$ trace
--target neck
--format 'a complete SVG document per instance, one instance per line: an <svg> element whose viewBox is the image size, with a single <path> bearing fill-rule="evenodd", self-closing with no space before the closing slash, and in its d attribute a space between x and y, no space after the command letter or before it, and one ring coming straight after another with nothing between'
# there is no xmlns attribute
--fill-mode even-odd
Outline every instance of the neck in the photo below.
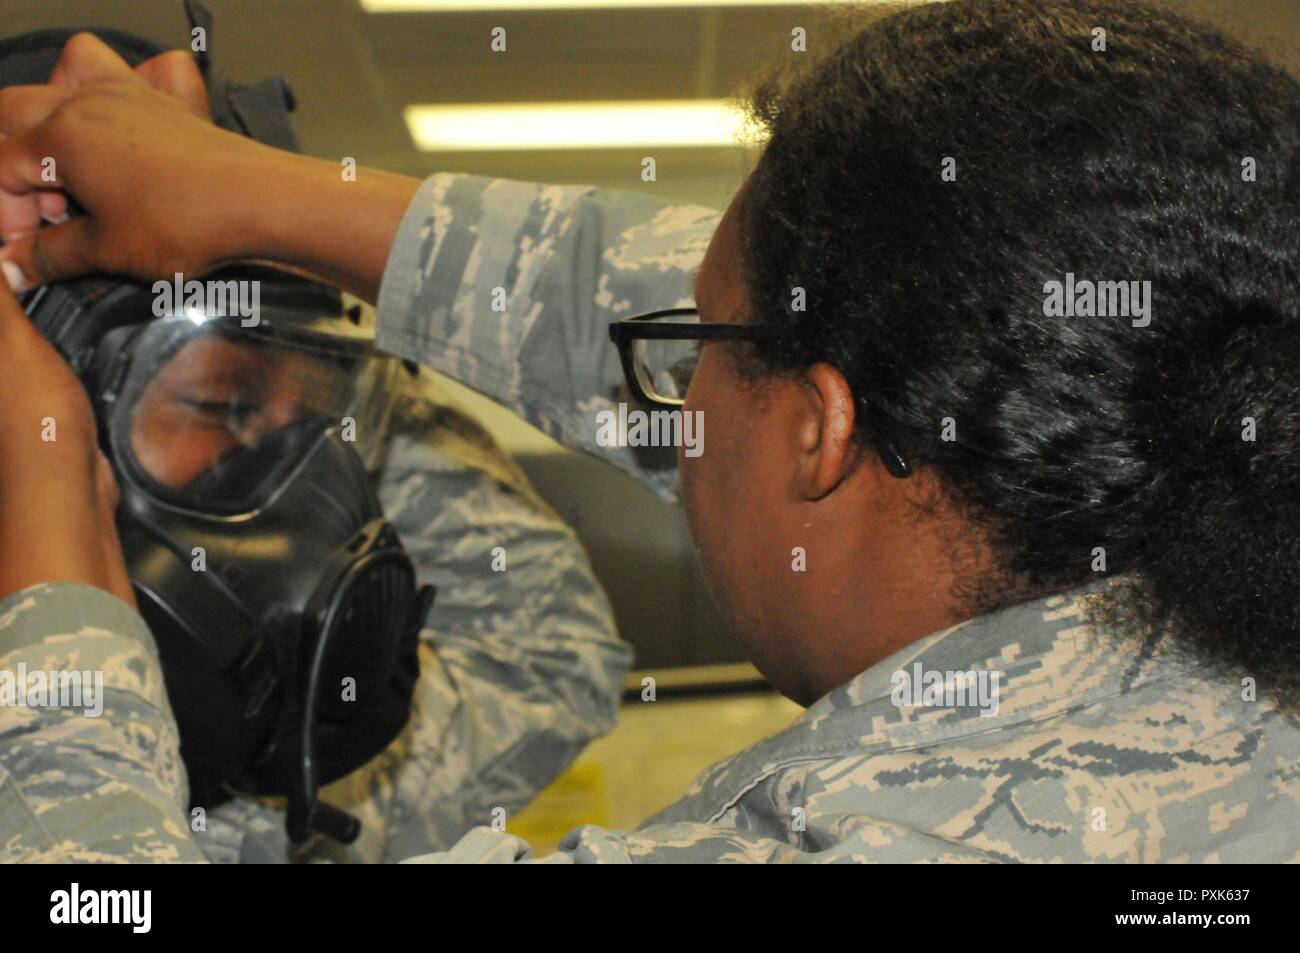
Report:
<svg viewBox="0 0 1300 953"><path fill-rule="evenodd" d="M786 623L800 659L790 670L798 683L781 690L804 706L913 642L965 620L971 611L958 594L962 580L976 577L957 574L988 571L988 559L969 540L963 526L946 517L916 518L914 513L903 520L873 520L871 526L855 534L828 531L823 534L818 558L828 561L825 571L810 577L789 602Z"/></svg>

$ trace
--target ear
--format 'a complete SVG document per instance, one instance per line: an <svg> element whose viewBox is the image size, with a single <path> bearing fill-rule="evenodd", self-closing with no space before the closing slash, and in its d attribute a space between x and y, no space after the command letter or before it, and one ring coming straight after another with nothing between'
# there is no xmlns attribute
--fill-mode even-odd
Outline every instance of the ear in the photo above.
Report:
<svg viewBox="0 0 1300 953"><path fill-rule="evenodd" d="M818 500L830 494L856 469L860 456L854 441L855 407L851 389L838 370L826 363L818 363L809 369L803 391L803 400L797 425L800 455L798 475L798 489L805 500Z"/></svg>

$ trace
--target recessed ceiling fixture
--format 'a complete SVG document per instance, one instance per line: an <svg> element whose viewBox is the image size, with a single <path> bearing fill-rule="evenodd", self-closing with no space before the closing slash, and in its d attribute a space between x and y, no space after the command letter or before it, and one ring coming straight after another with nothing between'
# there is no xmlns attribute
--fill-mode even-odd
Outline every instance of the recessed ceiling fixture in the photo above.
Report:
<svg viewBox="0 0 1300 953"><path fill-rule="evenodd" d="M714 147L736 145L745 127L744 115L730 100L645 100L457 105L412 105L405 108L404 117L416 146L423 151L478 151L664 147Z"/></svg>

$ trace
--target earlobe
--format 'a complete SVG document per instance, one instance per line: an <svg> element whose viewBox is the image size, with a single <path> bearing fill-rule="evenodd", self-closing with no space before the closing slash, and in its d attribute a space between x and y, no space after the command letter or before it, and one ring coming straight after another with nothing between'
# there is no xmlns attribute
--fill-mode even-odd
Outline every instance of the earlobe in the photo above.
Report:
<svg viewBox="0 0 1300 953"><path fill-rule="evenodd" d="M854 437L856 414L852 392L841 373L829 364L819 363L809 369L806 382L808 405L800 428L801 454L801 489L806 499L815 500L826 496L842 483L856 468L859 456Z"/></svg>

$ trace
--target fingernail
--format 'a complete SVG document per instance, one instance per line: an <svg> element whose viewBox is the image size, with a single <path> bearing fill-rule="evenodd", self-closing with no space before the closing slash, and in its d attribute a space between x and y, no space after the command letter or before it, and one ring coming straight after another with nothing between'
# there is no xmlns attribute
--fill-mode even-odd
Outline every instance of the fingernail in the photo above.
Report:
<svg viewBox="0 0 1300 953"><path fill-rule="evenodd" d="M49 216L42 213L41 217L43 221L51 225L60 225L69 221L70 217L66 211L56 216Z"/></svg>
<svg viewBox="0 0 1300 953"><path fill-rule="evenodd" d="M12 291L16 293L26 290L26 279L20 267L14 261L4 261L0 263L0 270L2 270L5 278Z"/></svg>

